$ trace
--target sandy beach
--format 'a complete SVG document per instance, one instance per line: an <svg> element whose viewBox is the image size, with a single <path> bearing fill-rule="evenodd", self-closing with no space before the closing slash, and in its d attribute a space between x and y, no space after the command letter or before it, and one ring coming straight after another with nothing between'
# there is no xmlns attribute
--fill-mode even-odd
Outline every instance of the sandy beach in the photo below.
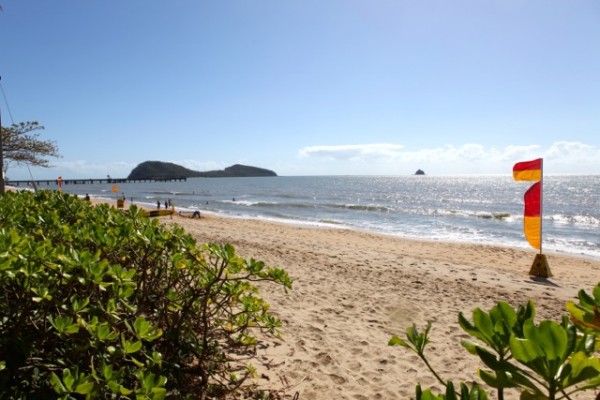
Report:
<svg viewBox="0 0 600 400"><path fill-rule="evenodd" d="M224 218L203 214L201 220L180 216L160 218L167 224L175 223L182 226L201 243L232 243L241 257L263 260L269 265L283 267L294 280L293 290L286 294L282 289L265 286L262 293L284 324L282 337L261 348L258 355L259 384L265 388L279 389L288 399L298 394L300 399L405 399L413 397L415 385L436 386L436 381L416 355L401 347L388 347L387 342L393 334L404 336L405 328L414 323L422 329L429 320L433 325L428 356L445 379L476 379L477 360L461 347L460 340L466 338L457 321L458 311L470 316L475 307L488 309L502 299L515 306L534 299L538 317L558 320L565 312L565 302L576 297L581 287L589 292L600 279L600 260L553 254L547 254L553 277L547 280L534 279L528 275L535 251L480 245L418 241L341 229L308 228L255 220Z"/></svg>
<svg viewBox="0 0 600 400"><path fill-rule="evenodd" d="M159 217L165 225L179 224L200 243L234 244L239 257L260 259L269 265L284 268L294 280L293 289L287 293L279 287L261 285L262 293L284 324L281 339L271 339L259 348L255 365L258 370L257 382L261 388L277 390L281 398L321 400L336 399L414 399L415 384L440 388L435 379L418 357L407 349L386 345L392 335L404 336L405 329L414 323L422 330L430 320L433 324L428 354L430 361L444 379L471 381L476 379L477 359L461 347L460 341L468 337L459 326L456 316L462 311L470 320L472 310L477 307L487 310L502 299L515 306L534 300L538 318L558 320L565 314L565 302L576 297L580 289L591 290L600 280L600 260L574 256L546 253L553 276L547 280L528 276L536 251L495 246L413 240L350 230L303 227L251 219L225 218L203 213L201 220L179 215ZM505 399L518 399L514 392L506 394ZM589 393L574 398L592 398Z"/></svg>

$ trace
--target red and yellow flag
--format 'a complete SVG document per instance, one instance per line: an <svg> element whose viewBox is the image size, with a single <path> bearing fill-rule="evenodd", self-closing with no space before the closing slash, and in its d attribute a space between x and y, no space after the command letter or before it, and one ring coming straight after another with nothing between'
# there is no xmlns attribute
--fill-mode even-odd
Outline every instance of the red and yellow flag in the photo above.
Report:
<svg viewBox="0 0 600 400"><path fill-rule="evenodd" d="M526 192L524 196L524 233L530 245L534 248L541 249L541 182L535 182Z"/></svg>
<svg viewBox="0 0 600 400"><path fill-rule="evenodd" d="M540 181L542 177L542 159L540 158L535 160L516 163L513 168L513 176L514 180L521 181Z"/></svg>

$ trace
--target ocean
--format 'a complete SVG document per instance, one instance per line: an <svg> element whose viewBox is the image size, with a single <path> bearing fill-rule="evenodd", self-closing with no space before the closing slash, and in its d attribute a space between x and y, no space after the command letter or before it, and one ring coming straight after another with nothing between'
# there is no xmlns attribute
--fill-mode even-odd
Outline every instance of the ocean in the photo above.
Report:
<svg viewBox="0 0 600 400"><path fill-rule="evenodd" d="M64 186L64 191L82 196L86 194L101 198L113 198L124 195L128 204L133 203L156 208L156 202L172 201L178 211L200 211L229 217L256 218L293 224L354 229L404 237L437 241L465 242L529 248L523 233L523 195L533 182L514 182L512 176L329 176L238 178L193 178L183 182L126 183L117 185L119 190L114 194L112 184L72 184ZM600 175L570 176L544 176L543 219L543 251L558 252L600 258Z"/></svg>

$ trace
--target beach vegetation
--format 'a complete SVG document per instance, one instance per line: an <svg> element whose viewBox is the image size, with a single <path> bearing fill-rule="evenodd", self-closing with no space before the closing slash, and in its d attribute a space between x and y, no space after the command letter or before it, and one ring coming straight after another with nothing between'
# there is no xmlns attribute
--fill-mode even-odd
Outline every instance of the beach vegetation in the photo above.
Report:
<svg viewBox="0 0 600 400"><path fill-rule="evenodd" d="M5 193L0 199L0 399L72 399L115 398L123 399L220 398L242 394L248 398L268 394L253 387L257 346L280 333L281 322L269 309L269 304L259 295L258 281L290 290L292 281L283 269L267 267L262 261L240 258L231 245L199 244L180 227L144 217L141 209L117 210L105 205L94 206L71 195L53 191Z"/></svg>
<svg viewBox="0 0 600 400"><path fill-rule="evenodd" d="M460 312L458 318L461 328L474 340L463 340L462 345L469 353L478 356L485 368L479 369L478 375L484 384L460 382L460 391L456 390L453 383L445 380L438 374L427 359L425 349L430 340L429 335L431 323L421 332L414 325L406 329L405 339L393 335L388 345L405 347L418 355L440 383L446 388L445 393L437 394L431 389L424 389L419 385L416 390L416 400L451 399L488 399L485 387L495 390L498 399L503 400L507 390L518 390L522 400L569 399L575 393L600 387L600 359L595 355L599 347L597 336L600 332L600 285L597 285L591 296L582 290L577 303L572 301L566 305L570 315L565 315L560 322L545 320L535 323L535 307L532 301L516 309L504 302L500 302L487 312L477 308L473 311L471 321Z"/></svg>
<svg viewBox="0 0 600 400"><path fill-rule="evenodd" d="M13 124L9 127L0 127L0 134L2 135L3 149L4 169L8 168L12 164L17 164L26 163L32 166L48 168L50 165L49 157L57 158L61 157L56 143L53 141L40 139L40 131L46 128L35 121L30 121L17 124Z"/></svg>

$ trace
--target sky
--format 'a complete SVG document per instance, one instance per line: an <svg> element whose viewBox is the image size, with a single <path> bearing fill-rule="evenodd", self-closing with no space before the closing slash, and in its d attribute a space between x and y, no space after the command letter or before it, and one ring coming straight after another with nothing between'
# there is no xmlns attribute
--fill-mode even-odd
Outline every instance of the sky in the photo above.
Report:
<svg viewBox="0 0 600 400"><path fill-rule="evenodd" d="M51 159L52 169L10 165L6 175L11 179L33 179L124 177L139 163L150 160L171 162L199 171L221 169L237 163L270 169L283 176L310 175L409 175L422 168L428 175L511 174L513 163L543 157L546 174L600 174L600 3L596 0L217 0L174 0L169 2L148 0L0 0L0 73L3 92L0 103L2 125L36 120L45 127L39 139L55 141L62 158Z"/></svg>

